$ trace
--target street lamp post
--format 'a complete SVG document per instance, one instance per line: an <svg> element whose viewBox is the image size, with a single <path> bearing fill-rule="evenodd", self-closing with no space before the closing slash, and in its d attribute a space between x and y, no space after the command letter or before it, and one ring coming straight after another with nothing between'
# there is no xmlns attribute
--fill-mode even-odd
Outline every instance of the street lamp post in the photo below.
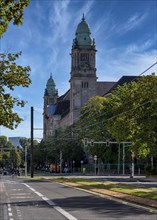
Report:
<svg viewBox="0 0 157 220"><path fill-rule="evenodd" d="M123 141L123 176L125 173L125 143Z"/></svg>
<svg viewBox="0 0 157 220"><path fill-rule="evenodd" d="M27 145L25 145L25 177L27 177Z"/></svg>
<svg viewBox="0 0 157 220"><path fill-rule="evenodd" d="M73 167L72 171L74 174L75 170L75 160L73 160L72 163L73 163Z"/></svg>
<svg viewBox="0 0 157 220"><path fill-rule="evenodd" d="M62 151L60 149L60 175L62 172Z"/></svg>
<svg viewBox="0 0 157 220"><path fill-rule="evenodd" d="M97 163L97 155L94 155L95 167L95 175L98 173L96 171L98 170L96 169Z"/></svg>
<svg viewBox="0 0 157 220"><path fill-rule="evenodd" d="M132 165L132 170L131 168L132 171L131 178L134 178L134 169L135 171L134 164L135 158L136 156L134 152L133 151L131 155Z"/></svg>
<svg viewBox="0 0 157 220"><path fill-rule="evenodd" d="M118 176L120 173L120 144L119 142L118 149Z"/></svg>
<svg viewBox="0 0 157 220"><path fill-rule="evenodd" d="M81 173L83 173L83 162L85 161L82 160L80 161L81 165Z"/></svg>

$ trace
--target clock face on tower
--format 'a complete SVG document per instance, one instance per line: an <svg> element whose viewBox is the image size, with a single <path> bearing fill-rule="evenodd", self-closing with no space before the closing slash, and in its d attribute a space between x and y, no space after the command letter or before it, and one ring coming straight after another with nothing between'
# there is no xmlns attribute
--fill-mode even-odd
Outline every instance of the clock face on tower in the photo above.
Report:
<svg viewBox="0 0 157 220"><path fill-rule="evenodd" d="M80 59L81 63L81 67L86 68L90 67L89 66L89 54L87 53L81 53Z"/></svg>
<svg viewBox="0 0 157 220"><path fill-rule="evenodd" d="M88 57L89 57L87 53L82 53L81 56L81 61L84 62L88 61Z"/></svg>

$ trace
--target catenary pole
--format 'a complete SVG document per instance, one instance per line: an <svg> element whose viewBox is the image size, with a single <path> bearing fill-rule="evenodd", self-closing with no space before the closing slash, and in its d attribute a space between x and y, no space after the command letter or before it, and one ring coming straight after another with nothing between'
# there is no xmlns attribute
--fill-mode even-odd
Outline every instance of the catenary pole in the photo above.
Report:
<svg viewBox="0 0 157 220"><path fill-rule="evenodd" d="M30 160L31 166L31 178L35 177L34 176L34 159L33 144L33 126L34 122L33 113L34 110L32 106L31 108L31 155L30 159L32 160Z"/></svg>

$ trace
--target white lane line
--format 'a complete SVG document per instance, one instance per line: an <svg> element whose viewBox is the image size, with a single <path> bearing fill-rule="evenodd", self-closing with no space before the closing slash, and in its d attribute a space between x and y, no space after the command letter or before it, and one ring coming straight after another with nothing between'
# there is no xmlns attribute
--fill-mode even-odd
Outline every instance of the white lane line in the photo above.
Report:
<svg viewBox="0 0 157 220"><path fill-rule="evenodd" d="M15 196L26 195L30 195L32 193L13 193L15 194L10 194L11 196Z"/></svg>
<svg viewBox="0 0 157 220"><path fill-rule="evenodd" d="M23 183L25 186L26 186L35 193L39 196L46 202L51 206L54 206L52 207L68 219L71 220L79 220L73 216L69 213L60 207L56 205L53 201L46 197L41 194L27 184Z"/></svg>
<svg viewBox="0 0 157 220"><path fill-rule="evenodd" d="M21 214L21 212L18 206L15 206L16 208L18 219L19 220L23 220L23 218Z"/></svg>
<svg viewBox="0 0 157 220"><path fill-rule="evenodd" d="M30 196L12 196L9 198L14 199L20 199L33 198Z"/></svg>
<svg viewBox="0 0 157 220"><path fill-rule="evenodd" d="M22 191L24 189L9 189L12 191Z"/></svg>

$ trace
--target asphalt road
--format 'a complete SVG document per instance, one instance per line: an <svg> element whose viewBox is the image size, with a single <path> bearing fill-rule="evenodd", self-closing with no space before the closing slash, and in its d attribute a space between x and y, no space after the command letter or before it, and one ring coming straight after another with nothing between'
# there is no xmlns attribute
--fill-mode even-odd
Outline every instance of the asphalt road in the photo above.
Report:
<svg viewBox="0 0 157 220"><path fill-rule="evenodd" d="M51 220L49 219L60 220L66 219L73 220L112 220L118 219L129 220L157 220L157 214L152 213L145 210L141 208L138 208L120 203L85 192L59 184L54 182L42 181L34 181L36 182L28 181L24 182L15 178L1 176L0 181L0 219L3 220Z"/></svg>

